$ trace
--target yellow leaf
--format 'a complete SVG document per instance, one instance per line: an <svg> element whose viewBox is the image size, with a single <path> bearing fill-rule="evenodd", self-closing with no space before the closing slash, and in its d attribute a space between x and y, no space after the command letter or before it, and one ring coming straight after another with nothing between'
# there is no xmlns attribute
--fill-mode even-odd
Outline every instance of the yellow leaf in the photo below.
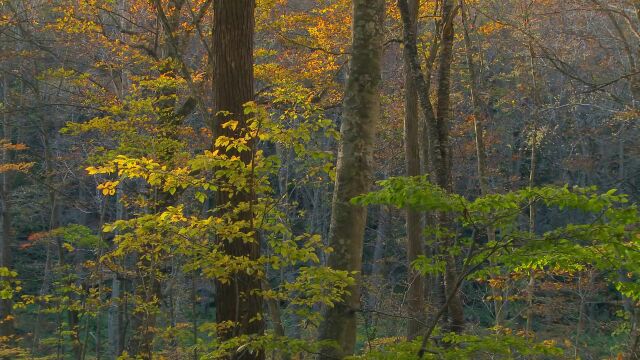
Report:
<svg viewBox="0 0 640 360"><path fill-rule="evenodd" d="M227 122L223 124L222 123L222 128L230 128L235 131L236 130L239 123L240 122L233 120L231 120Z"/></svg>

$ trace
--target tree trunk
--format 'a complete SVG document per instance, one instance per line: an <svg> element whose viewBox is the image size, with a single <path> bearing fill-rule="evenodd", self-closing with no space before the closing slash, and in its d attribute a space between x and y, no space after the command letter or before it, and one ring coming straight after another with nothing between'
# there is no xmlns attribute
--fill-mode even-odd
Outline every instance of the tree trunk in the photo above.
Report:
<svg viewBox="0 0 640 360"><path fill-rule="evenodd" d="M11 245L12 241L11 216L11 211L9 198L11 190L11 176L9 172L5 172L0 175L0 226L2 226L0 233L0 268L12 269L12 258ZM14 335L14 323L12 319L12 301L9 299L0 300L0 337L8 337ZM3 116L2 130L3 134L3 139L8 142L11 142L12 132L7 113L5 112ZM7 104L8 82L5 75L2 82L3 100L3 104ZM7 149L3 149L1 154L2 158L2 163L6 164L11 162L11 154Z"/></svg>
<svg viewBox="0 0 640 360"><path fill-rule="evenodd" d="M274 335L280 338L284 338L286 334L284 326L282 319L280 306L277 300L269 298L265 300L273 329ZM288 360L292 358L288 352L287 354L287 349L277 349L279 350L274 350L271 356L272 359ZM264 279L262 282L262 291L270 291L271 287L269 283Z"/></svg>
<svg viewBox="0 0 640 360"><path fill-rule="evenodd" d="M386 242L388 238L389 227L391 219L390 208L386 205L380 205L378 209L376 236L374 246L373 257L371 264L370 277L369 275L370 282L366 296L366 306L367 312L365 315L368 322L375 323L373 316L374 312L379 309L380 304L383 302L384 296L388 291L388 287L386 281L384 258Z"/></svg>
<svg viewBox="0 0 640 360"><path fill-rule="evenodd" d="M413 269L411 264L419 257L424 255L423 244L421 234L422 225L420 212L408 208L406 215L407 253L408 269L408 278L407 301L409 318L407 332L407 338L411 340L420 334L423 321L425 308L424 297L424 279L420 272ZM404 131L405 160L407 176L420 176L420 171L419 118L417 92L415 82L410 70L410 56L405 48L404 54L405 72L405 108ZM417 0L408 0L411 19L411 27L417 34L418 9L419 5Z"/></svg>
<svg viewBox="0 0 640 360"><path fill-rule="evenodd" d="M118 279L116 274L114 274L112 279L111 300L108 311L108 336L111 355L115 358L119 357L124 348L123 330L122 326L123 320L123 308L122 304L121 281Z"/></svg>
<svg viewBox="0 0 640 360"><path fill-rule="evenodd" d="M213 133L218 136L222 135L234 138L241 136L247 126L247 117L244 113L244 105L254 99L254 85L253 58L255 22L255 0L214 0L214 98L216 110L216 126ZM257 276L239 272L232 275L228 283L217 282L216 301L216 319L219 323L226 322L235 323L230 329L219 334L222 340L228 339L242 335L261 335L264 330L264 323L262 319L262 297L257 293L261 288L261 281ZM254 242L236 241L231 242L221 239L223 249L228 255L236 257L246 257L251 260L257 260L260 255L260 242L257 235ZM219 205L230 203L232 209L240 203L252 203L256 200L254 194L244 191L236 194L231 198L227 193L219 192L217 200ZM229 356L233 359L264 359L264 352L241 351ZM251 167L254 154L248 150L237 154L244 163ZM251 223L254 215L249 209L238 216ZM232 119L240 122L236 130L221 125Z"/></svg>
<svg viewBox="0 0 640 360"><path fill-rule="evenodd" d="M473 120L475 136L477 163L477 167L480 191L480 194L484 196L491 193L488 178L486 146L485 148L484 133L485 129L484 125L488 118L486 106L480 97L481 82L478 69L473 57L473 48L469 34L466 9L464 0L460 0L459 5L460 5L466 56L470 80L470 93L473 109ZM493 298L495 317L495 326L501 326L504 314L505 301L503 300L499 289L492 287L491 289ZM488 241L493 243L496 239L496 230L492 225L486 228Z"/></svg>
<svg viewBox="0 0 640 360"><path fill-rule="evenodd" d="M111 355L115 358L119 357L123 352L125 344L125 330L124 326L125 306L124 293L126 292L124 280L119 279L118 274L114 273L112 279L111 298L108 311L108 336ZM116 190L116 196L115 200L116 206L115 220L123 220L125 217L124 206L121 201L122 193L122 187L120 184ZM104 201L108 201L106 198Z"/></svg>
<svg viewBox="0 0 640 360"><path fill-rule="evenodd" d="M124 350L126 337L125 320L126 309L125 311L126 286L125 282L119 278L118 273L113 273L111 281L111 295L107 315L108 320L107 329L109 352L113 358L118 358ZM117 96L121 100L125 100L128 93L129 85L129 74L127 70L123 68L114 78L114 90ZM127 36L124 30L128 28L127 18L128 0L118 0L117 11L119 15L119 28L123 30L119 33L120 41L127 42ZM125 217L125 210L122 201L123 190L121 184L116 188L115 207L115 220L123 220ZM104 198L104 205L106 208L109 198Z"/></svg>
<svg viewBox="0 0 640 360"><path fill-rule="evenodd" d="M453 0L444 0L442 14L444 19L438 72L439 74L437 96L437 127L438 143L436 151L436 172L438 185L449 192L453 192L450 140L449 135L449 126L451 115L450 93L451 83L451 67L453 59L454 29L454 20L456 13ZM447 295L452 297L448 307L448 313L451 319L451 329L456 332L461 332L464 328L464 310L459 291L454 290L458 277L457 265L453 255L447 253L446 257L445 280L445 290ZM439 225L446 229L452 229L452 222L448 214L439 214ZM453 239L447 238L444 242L448 247L453 245Z"/></svg>
<svg viewBox="0 0 640 360"><path fill-rule="evenodd" d="M376 237L373 256L371 272L371 276L374 282L374 286L378 287L383 286L383 281L385 276L384 272L383 260L385 249L385 243L388 237L388 231L391 215L388 206L384 205L379 205Z"/></svg>
<svg viewBox="0 0 640 360"><path fill-rule="evenodd" d="M420 132L420 137L419 141L421 161L421 172L424 174L435 174L433 157L435 153L434 147L438 143L435 129L436 117L433 108L429 102L427 107L423 107L423 114ZM434 35L429 49L429 53L425 63L424 86L419 89L419 91L415 78L413 84L416 88L416 95L424 94L428 100L431 89L431 80L435 63L437 59L440 44L438 35ZM425 300L432 306L438 306L444 304L444 294L441 290L441 276L437 274L428 275L424 280L425 292ZM434 213L426 212L422 215L424 227L433 227L436 223ZM413 76L412 71L411 58L405 45L405 71ZM437 245L424 249L428 257L433 258L438 254L438 250ZM433 34L440 34L440 21L437 19L433 23L434 25ZM417 25L412 28L417 37ZM435 18L437 10L437 6L433 13Z"/></svg>
<svg viewBox="0 0 640 360"><path fill-rule="evenodd" d="M537 162L538 134L538 113L541 103L538 85L537 75L535 65L535 54L532 42L529 42L528 51L529 49L529 60L531 79L531 88L534 105L534 110L531 119L532 136L531 134L530 169L528 183L529 188L533 188L535 182ZM528 335L532 332L533 318L534 296L536 280L534 270L530 270L529 277L529 281L526 288L527 300L525 334ZM529 206L529 232L534 236L536 228L536 210L534 202L531 202Z"/></svg>
<svg viewBox="0 0 640 360"><path fill-rule="evenodd" d="M443 33L440 47L439 72L439 79L437 97L437 109L435 121L431 122L427 121L428 132L435 135L430 136L430 147L433 151L430 155L432 160L437 185L450 192L452 188L450 147L449 142L450 94L450 85L451 65L453 52L454 32L453 22L456 10L453 5L453 0L445 0L443 4ZM403 22L404 34L404 43L408 59L418 92L418 96L426 119L434 119L433 107L429 98L429 84L422 72L418 58L417 45L417 35L411 25L410 9L407 0L397 0ZM450 294L446 289L447 297L451 296L448 312L452 320L452 331L462 331L464 327L464 311L458 291ZM452 255L446 255L445 283L447 288L454 287L457 280L456 262ZM438 214L439 227L450 228L451 220L447 214ZM445 245L450 246L453 239L445 239Z"/></svg>
<svg viewBox="0 0 640 360"><path fill-rule="evenodd" d="M340 144L338 156L335 188L333 198L329 242L334 251L329 258L329 265L334 269L360 272L362 264L363 240L367 214L367 209L350 203L351 199L370 190L372 182L372 163L375 128L380 116L380 97L383 45L384 11L384 0L353 0L353 36L352 53L345 95ZM359 281L350 290L350 295L343 301L325 311L325 318L320 329L320 340L336 340L338 348L325 348L320 358L325 359L342 358L353 353L355 349L356 333L356 314L360 307Z"/></svg>

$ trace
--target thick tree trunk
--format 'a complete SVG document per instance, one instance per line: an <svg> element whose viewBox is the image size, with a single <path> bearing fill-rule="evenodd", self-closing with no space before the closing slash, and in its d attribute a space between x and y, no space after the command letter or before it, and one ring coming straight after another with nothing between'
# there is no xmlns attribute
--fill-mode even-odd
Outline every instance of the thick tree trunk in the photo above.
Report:
<svg viewBox="0 0 640 360"><path fill-rule="evenodd" d="M406 213L406 222L407 244L408 278L407 301L409 318L407 332L408 339L413 339L419 335L423 321L425 308L424 297L424 277L417 271L413 270L411 265L416 259L424 254L423 242L421 235L421 213L407 208ZM405 104L404 137L406 171L408 176L419 176L421 171L420 160L419 127L419 118L417 92L415 82L410 70L410 56L405 48L404 54L405 72ZM418 9L419 5L417 0L408 0L411 19L411 27L417 34Z"/></svg>
<svg viewBox="0 0 640 360"><path fill-rule="evenodd" d="M255 22L255 0L214 0L214 97L217 115L215 132L217 136L223 135L233 138L239 137L246 127L247 118L244 112L244 105L254 99L254 85L253 58ZM262 310L262 297L255 292L261 290L261 280L257 276L244 273L234 273L228 283L217 283L216 300L216 319L219 323L231 321L236 325L219 335L223 340L242 335L261 335L264 330L264 323L261 316ZM233 241L232 243L220 238L224 251L233 257L246 257L251 260L256 260L260 255L260 243L257 235L254 242ZM217 201L220 206L229 203L233 206L240 203L252 203L255 199L254 194L244 192L236 193L231 199L227 193L219 192ZM264 352L241 351L229 357L236 359L264 359ZM253 153L246 151L239 154L241 160L249 165L253 158ZM232 119L240 122L235 131L229 127L223 128L223 124ZM251 223L253 215L249 210L240 215Z"/></svg>
<svg viewBox="0 0 640 360"><path fill-rule="evenodd" d="M372 156L376 125L380 116L380 95L383 46L384 10L384 0L353 0L353 45L348 79L345 94L340 146L338 155L336 179L333 199L329 243L334 250L329 259L329 265L335 269L361 272L363 240L367 214L366 208L351 204L350 200L356 196L368 192L372 183ZM324 349L320 359L330 359L341 358L354 352L356 337L356 316L360 306L359 280L350 290L350 294L344 301L325 311L325 318L320 329L320 338L324 340L336 340L338 347Z"/></svg>

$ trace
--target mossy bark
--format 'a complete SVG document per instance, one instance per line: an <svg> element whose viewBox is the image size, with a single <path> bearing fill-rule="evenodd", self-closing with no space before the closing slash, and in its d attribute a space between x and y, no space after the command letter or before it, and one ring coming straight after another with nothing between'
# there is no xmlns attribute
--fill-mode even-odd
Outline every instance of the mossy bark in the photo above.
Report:
<svg viewBox="0 0 640 360"><path fill-rule="evenodd" d="M358 195L368 192L372 183L372 160L376 125L380 117L380 95L383 47L384 0L353 0L352 53L343 107L340 144L338 156L329 240L330 245L334 250L328 261L333 269L361 272L362 264L363 241L367 214L366 208L352 204L350 200ZM320 329L320 338L324 340L333 340L337 342L338 348L324 348L320 359L330 359L341 358L354 352L356 339L356 320L360 305L359 282L350 289L350 295L334 307L325 310L325 318Z"/></svg>

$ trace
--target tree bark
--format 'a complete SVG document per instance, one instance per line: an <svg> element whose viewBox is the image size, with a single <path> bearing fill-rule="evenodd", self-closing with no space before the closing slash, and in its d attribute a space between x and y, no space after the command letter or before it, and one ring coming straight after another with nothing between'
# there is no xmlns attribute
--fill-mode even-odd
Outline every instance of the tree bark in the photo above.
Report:
<svg viewBox="0 0 640 360"><path fill-rule="evenodd" d="M216 120L215 135L239 138L246 128L248 119L244 112L244 105L254 99L254 83L253 58L255 23L255 0L214 0L214 95ZM220 323L229 321L235 323L230 329L219 334L223 340L243 335L261 335L264 330L264 322L262 318L262 297L258 294L261 287L261 278L243 273L234 273L228 283L217 282L216 301L216 320ZM257 260L260 255L260 242L257 235L253 242L236 241L230 242L220 238L224 252L235 257L246 257L250 260ZM256 195L242 191L231 197L226 193L218 192L217 205L230 204L232 208L241 203L253 203ZM264 359L264 351L241 351L229 356L230 359ZM251 166L254 154L248 150L237 154L244 163ZM235 129L221 126L232 118L240 123ZM249 209L239 216L252 223L253 213Z"/></svg>
<svg viewBox="0 0 640 360"><path fill-rule="evenodd" d="M349 201L356 196L368 192L372 183L372 163L375 128L380 116L380 97L383 45L384 11L384 0L353 0L352 54L345 93L340 145L338 155L336 178L332 207L329 243L334 250L327 263L334 269L360 272L362 265L363 242L367 213L367 209L353 204ZM338 348L324 348L319 359L329 359L342 358L353 353L355 349L356 333L356 315L360 307L360 294L358 282L351 288L348 297L334 307L326 309L324 320L320 329L320 340L336 340Z"/></svg>
<svg viewBox="0 0 640 360"><path fill-rule="evenodd" d="M438 139L436 159L437 184L448 192L453 192L450 139L449 134L449 125L451 117L451 102L450 98L451 78L451 67L453 59L453 48L455 31L454 26L454 20L457 10L454 6L454 0L444 0L442 6L443 28L438 73L438 83L436 112L437 116L437 131ZM456 261L453 255L447 253L446 257L445 280L445 290L448 296L452 296L448 309L448 313L451 319L451 331L460 332L464 329L464 308L458 291L454 289L458 276ZM452 221L447 214L441 213L439 217L439 225L446 229L452 229ZM447 237L444 241L447 247L453 246L453 239ZM451 294L454 290L456 294Z"/></svg>
<svg viewBox="0 0 640 360"><path fill-rule="evenodd" d="M407 208L406 215L408 278L407 301L409 318L407 332L407 338L411 340L418 336L421 331L425 309L424 296L424 279L420 272L413 270L412 263L424 254L423 243L421 235L421 213ZM419 176L421 172L420 160L419 129L419 118L417 92L415 81L410 70L410 55L405 49L404 53L405 79L405 108L404 131L405 160L407 177ZM417 34L417 27L419 4L417 0L408 0L412 30Z"/></svg>
<svg viewBox="0 0 640 360"><path fill-rule="evenodd" d="M0 268L12 269L12 253L11 244L13 240L13 236L11 226L11 211L9 198L11 191L11 176L9 172L0 173L0 225L2 229L0 232ZM12 301L9 299L0 300L0 337L8 337L14 335L14 323L12 319ZM6 111L3 116L2 131L4 140L11 143L12 129ZM7 104L8 82L5 75L2 83L3 99L3 103ZM6 164L11 162L11 155L9 150L5 149L1 153L2 159L2 163Z"/></svg>

